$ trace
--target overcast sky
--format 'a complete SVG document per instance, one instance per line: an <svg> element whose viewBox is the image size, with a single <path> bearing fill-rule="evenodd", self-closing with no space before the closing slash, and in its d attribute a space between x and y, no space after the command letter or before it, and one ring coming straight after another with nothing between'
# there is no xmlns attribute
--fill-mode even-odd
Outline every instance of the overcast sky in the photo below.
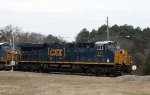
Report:
<svg viewBox="0 0 150 95"><path fill-rule="evenodd" d="M22 30L30 32L34 32L41 33L45 35L47 35L51 34L57 36L61 36L65 39L69 41L70 41L74 40L75 36L84 28L86 28L91 31L92 29L96 29L107 22L105 22L107 16L109 16L110 22L110 26L114 25L115 24L122 25L127 24L132 25L136 27L138 26L142 28L149 27L150 25L150 0L0 0L0 27L3 27L7 25L12 24L13 26L17 26L22 27Z"/></svg>

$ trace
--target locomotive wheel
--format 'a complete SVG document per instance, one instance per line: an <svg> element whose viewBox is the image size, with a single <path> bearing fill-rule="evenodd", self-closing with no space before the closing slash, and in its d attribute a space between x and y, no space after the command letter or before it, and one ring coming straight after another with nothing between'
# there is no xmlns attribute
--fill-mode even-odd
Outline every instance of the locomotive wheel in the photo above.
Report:
<svg viewBox="0 0 150 95"><path fill-rule="evenodd" d="M84 65L81 66L82 72L83 73L87 73L88 69L88 67Z"/></svg>

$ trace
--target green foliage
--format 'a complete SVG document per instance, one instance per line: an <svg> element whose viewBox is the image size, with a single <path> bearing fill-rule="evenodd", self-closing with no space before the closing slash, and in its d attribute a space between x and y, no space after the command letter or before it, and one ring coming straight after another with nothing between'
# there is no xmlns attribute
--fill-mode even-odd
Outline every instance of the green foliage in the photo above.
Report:
<svg viewBox="0 0 150 95"><path fill-rule="evenodd" d="M133 26L131 26L126 24L122 26L120 26L121 30L120 32L120 36L132 36L134 34L134 30Z"/></svg>
<svg viewBox="0 0 150 95"><path fill-rule="evenodd" d="M62 41L57 38L59 37L56 37L50 34L51 35L49 35L45 38L44 38L43 42L46 43L54 43L52 42L60 43Z"/></svg>
<svg viewBox="0 0 150 95"><path fill-rule="evenodd" d="M86 28L84 28L84 30L83 28L77 36L76 39L77 42L88 42L90 38L89 30L88 32Z"/></svg>
<svg viewBox="0 0 150 95"><path fill-rule="evenodd" d="M120 26L119 26L115 24L115 25L110 28L110 31L115 33L119 33L121 30Z"/></svg>
<svg viewBox="0 0 150 95"><path fill-rule="evenodd" d="M100 34L100 35L104 33L105 31L106 33L107 25L103 25L99 28L98 29L98 34Z"/></svg>

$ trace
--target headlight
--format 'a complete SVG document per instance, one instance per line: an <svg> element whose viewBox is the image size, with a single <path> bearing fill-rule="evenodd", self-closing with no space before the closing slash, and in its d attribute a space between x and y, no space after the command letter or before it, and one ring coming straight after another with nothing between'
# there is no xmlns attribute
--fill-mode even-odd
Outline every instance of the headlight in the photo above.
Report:
<svg viewBox="0 0 150 95"><path fill-rule="evenodd" d="M121 49L120 54L124 54L124 51L122 50Z"/></svg>
<svg viewBox="0 0 150 95"><path fill-rule="evenodd" d="M135 66L134 64L132 67L132 70L136 70L137 68L136 64Z"/></svg>
<svg viewBox="0 0 150 95"><path fill-rule="evenodd" d="M107 62L109 62L109 59L107 59Z"/></svg>

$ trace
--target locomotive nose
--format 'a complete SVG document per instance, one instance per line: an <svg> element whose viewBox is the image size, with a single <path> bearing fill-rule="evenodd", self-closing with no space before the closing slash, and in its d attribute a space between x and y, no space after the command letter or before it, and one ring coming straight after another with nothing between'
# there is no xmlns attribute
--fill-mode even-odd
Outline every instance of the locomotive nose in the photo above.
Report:
<svg viewBox="0 0 150 95"><path fill-rule="evenodd" d="M124 49L122 49L115 52L115 63L124 64L128 63L129 58L128 57L127 51Z"/></svg>

